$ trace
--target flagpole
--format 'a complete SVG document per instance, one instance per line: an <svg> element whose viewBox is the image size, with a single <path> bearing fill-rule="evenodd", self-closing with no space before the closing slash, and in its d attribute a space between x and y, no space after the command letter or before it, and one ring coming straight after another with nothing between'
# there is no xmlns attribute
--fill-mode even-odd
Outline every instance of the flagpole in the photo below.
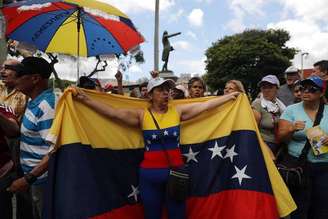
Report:
<svg viewBox="0 0 328 219"><path fill-rule="evenodd" d="M79 82L80 72L80 68L79 70L80 66L79 67L80 63L80 37L81 21L81 9L79 6L77 16L77 35L78 33L77 40L77 83Z"/></svg>
<svg viewBox="0 0 328 219"><path fill-rule="evenodd" d="M154 70L158 71L159 67L159 0L156 0L155 5L155 22L154 39Z"/></svg>

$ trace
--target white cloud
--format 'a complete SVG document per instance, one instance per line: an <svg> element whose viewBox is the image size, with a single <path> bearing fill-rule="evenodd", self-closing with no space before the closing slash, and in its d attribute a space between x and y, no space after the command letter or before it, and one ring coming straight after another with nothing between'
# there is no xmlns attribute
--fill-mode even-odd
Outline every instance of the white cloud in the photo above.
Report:
<svg viewBox="0 0 328 219"><path fill-rule="evenodd" d="M141 0L143 1L137 0L100 0L100 1L111 4L112 5L116 7L125 13L134 12L150 11L154 11L155 9L155 0ZM175 5L175 0L160 0L160 10L164 10L169 8Z"/></svg>
<svg viewBox="0 0 328 219"><path fill-rule="evenodd" d="M180 73L187 73L203 75L205 72L205 60L206 60L205 56L200 59L196 60L189 59L187 60L178 60L176 63L176 64L181 66L183 70L185 71Z"/></svg>
<svg viewBox="0 0 328 219"><path fill-rule="evenodd" d="M188 30L186 35L191 37L192 39L197 40L197 35L193 32L189 30L189 32Z"/></svg>
<svg viewBox="0 0 328 219"><path fill-rule="evenodd" d="M328 55L328 47L324 46L328 41L328 31L324 32L319 25L312 21L294 20L287 20L283 21L273 24L274 23L268 24L268 28L272 28L275 29L280 28L286 30L291 34L291 38L287 45L291 47L295 47L300 50L309 53L308 59L305 63L305 67L310 67L316 60L323 59L327 59ZM300 67L301 58L295 57L294 64L299 67Z"/></svg>
<svg viewBox="0 0 328 219"><path fill-rule="evenodd" d="M268 24L267 28L275 28L273 29L281 28L286 30L290 33L291 37L290 41L286 44L289 46L295 47L303 52L308 52L309 54L305 60L304 58L304 68L312 67L312 64L317 61L323 59L327 59L328 55L328 47L324 46L328 43L328 33L327 26L322 25L322 23L326 23L326 16L328 13L328 5L326 0L314 0L310 1L302 0L288 0L290 1L276 0L284 7L284 14L288 16L286 19L273 23ZM297 54L293 61L294 65L301 68L301 55Z"/></svg>
<svg viewBox="0 0 328 219"><path fill-rule="evenodd" d="M212 3L214 1L212 0L196 0L196 2L203 3Z"/></svg>
<svg viewBox="0 0 328 219"><path fill-rule="evenodd" d="M69 57L63 55L59 55L58 57L59 59L59 63L55 65L55 68L58 74L61 79L65 79L75 81L77 80L77 61L75 58ZM91 73L95 67L97 62L95 58L93 57L88 58L80 57L80 76L87 75ZM108 64L105 71L98 72L94 77L101 78L114 78L114 76L116 72L118 64L116 60L109 58L110 59L106 59Z"/></svg>
<svg viewBox="0 0 328 219"><path fill-rule="evenodd" d="M138 64L132 64L134 65L130 66L129 71L128 69L129 73L142 73L142 70Z"/></svg>
<svg viewBox="0 0 328 219"><path fill-rule="evenodd" d="M235 18L231 20L227 23L226 27L227 26L232 32L236 33L241 32L244 30L245 30L246 26L243 24L243 20L239 18Z"/></svg>
<svg viewBox="0 0 328 219"><path fill-rule="evenodd" d="M178 50L190 50L191 48L191 46L189 42L187 41L182 40L180 41L176 41L172 43L174 48Z"/></svg>
<svg viewBox="0 0 328 219"><path fill-rule="evenodd" d="M188 19L189 23L193 26L198 27L202 26L203 22L203 16L204 14L202 10L200 9L193 9L191 13L189 14Z"/></svg>
<svg viewBox="0 0 328 219"><path fill-rule="evenodd" d="M264 14L262 8L265 2L264 0L231 0L233 1L229 1L230 5L230 9L232 10L234 15L232 19L228 22L226 26L232 31L235 32L240 32L244 30L246 26L244 24L244 18L247 16L263 16ZM267 0L266 3L268 2Z"/></svg>
<svg viewBox="0 0 328 219"><path fill-rule="evenodd" d="M169 18L169 22L177 22L181 17L184 13L184 10L183 9L179 9L176 13L172 13Z"/></svg>
<svg viewBox="0 0 328 219"><path fill-rule="evenodd" d="M327 20L326 15L327 17L328 11L328 5L326 0L310 0L312 1L304 0L287 0L289 1L283 0L276 0L279 2L284 6L284 9L292 13L296 16L302 17L307 20L323 21L326 22Z"/></svg>

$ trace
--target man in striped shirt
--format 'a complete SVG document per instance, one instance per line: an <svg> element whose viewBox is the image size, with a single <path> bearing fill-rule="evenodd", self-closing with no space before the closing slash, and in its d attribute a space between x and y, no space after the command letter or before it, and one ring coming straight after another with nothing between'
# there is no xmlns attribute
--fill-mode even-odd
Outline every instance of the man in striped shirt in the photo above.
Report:
<svg viewBox="0 0 328 219"><path fill-rule="evenodd" d="M56 96L52 89L48 89L48 80L52 72L52 69L50 65L45 59L36 57L26 57L19 65L17 72L16 89L31 98L27 104L26 110L22 119L20 138L20 158L21 164L24 174L24 176L14 181L10 187L10 191L14 192L27 190L30 187L33 203L32 202L35 214L35 218L41 218L42 203L44 186L47 179L47 169L50 151L49 146L45 140L52 123L55 114Z"/></svg>

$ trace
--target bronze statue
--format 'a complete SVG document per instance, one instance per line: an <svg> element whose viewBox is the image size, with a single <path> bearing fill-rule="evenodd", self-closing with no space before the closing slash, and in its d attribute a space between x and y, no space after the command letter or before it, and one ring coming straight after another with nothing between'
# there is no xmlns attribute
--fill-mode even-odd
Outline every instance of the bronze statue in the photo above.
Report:
<svg viewBox="0 0 328 219"><path fill-rule="evenodd" d="M169 57L170 52L174 50L174 48L170 45L169 38L172 37L176 36L182 33L180 32L172 34L169 35L167 31L164 31L163 34L162 38L163 48L162 57L162 61L165 62L162 68L162 72L167 71L169 71L167 67L168 63Z"/></svg>

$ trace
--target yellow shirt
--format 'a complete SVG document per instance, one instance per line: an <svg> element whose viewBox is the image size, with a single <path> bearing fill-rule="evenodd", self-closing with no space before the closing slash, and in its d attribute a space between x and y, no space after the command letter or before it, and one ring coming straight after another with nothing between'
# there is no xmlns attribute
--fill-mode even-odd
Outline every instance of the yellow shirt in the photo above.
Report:
<svg viewBox="0 0 328 219"><path fill-rule="evenodd" d="M28 98L27 96L20 92L15 89L13 89L9 94L7 88L3 82L1 80L0 82L0 103L2 103L10 107L14 110L15 114L19 121L20 121L25 111L26 106Z"/></svg>

